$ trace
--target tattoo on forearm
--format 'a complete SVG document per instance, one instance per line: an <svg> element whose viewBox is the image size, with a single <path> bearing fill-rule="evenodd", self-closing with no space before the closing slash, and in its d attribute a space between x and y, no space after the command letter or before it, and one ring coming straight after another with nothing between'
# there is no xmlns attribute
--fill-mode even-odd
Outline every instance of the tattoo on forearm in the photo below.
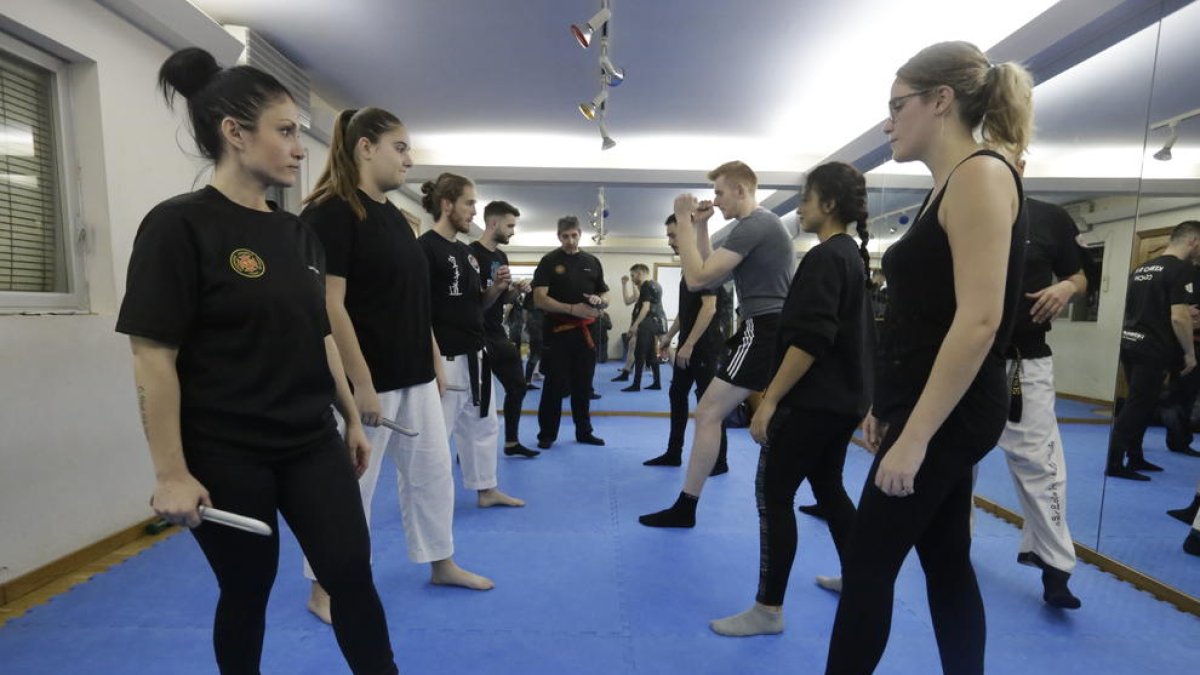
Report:
<svg viewBox="0 0 1200 675"><path fill-rule="evenodd" d="M137 388L137 395L140 415L143 427L148 437L149 431L148 417L147 410L147 399L145 387L140 385Z"/></svg>

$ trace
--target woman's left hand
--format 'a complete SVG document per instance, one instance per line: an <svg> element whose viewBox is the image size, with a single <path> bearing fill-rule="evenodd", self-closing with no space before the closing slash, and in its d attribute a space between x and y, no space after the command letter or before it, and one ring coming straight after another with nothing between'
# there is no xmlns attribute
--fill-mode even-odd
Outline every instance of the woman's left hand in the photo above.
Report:
<svg viewBox="0 0 1200 675"><path fill-rule="evenodd" d="M360 478L366 472L372 450L370 443L366 437L362 424L347 425L345 436L345 442L351 456L356 478Z"/></svg>
<svg viewBox="0 0 1200 675"><path fill-rule="evenodd" d="M915 443L907 440L902 432L901 435L880 462L875 479L875 485L888 496L905 497L914 494L915 478L924 460L927 448L926 444Z"/></svg>

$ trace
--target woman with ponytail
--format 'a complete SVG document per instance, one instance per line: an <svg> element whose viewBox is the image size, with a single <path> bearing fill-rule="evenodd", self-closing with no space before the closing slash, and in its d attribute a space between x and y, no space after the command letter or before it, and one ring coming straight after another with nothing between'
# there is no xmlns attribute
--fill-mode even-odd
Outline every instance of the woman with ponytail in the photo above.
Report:
<svg viewBox="0 0 1200 675"><path fill-rule="evenodd" d="M895 580L905 556L915 546L926 576L928 599L944 673L966 675L984 672L985 612L970 558L972 466L997 444L1009 413L1008 383L1004 357L1019 301L1028 226L1020 177L1005 158L1020 156L1032 135L1031 78L1018 64L992 64L976 46L952 41L925 48L901 67L892 86L888 120L884 125L896 162L921 161L932 172L934 186L912 226L885 254L882 263L890 290L872 412L864 423L864 438L876 456L861 497L843 564L843 590L833 630L826 672L841 675L873 672L882 655L889 635Z"/></svg>
<svg viewBox="0 0 1200 675"><path fill-rule="evenodd" d="M488 591L493 585L490 580L459 568L453 559L454 545L452 531L454 492L449 445L440 398L441 366L431 329L430 274L426 259L405 216L385 197L387 192L401 187L412 163L408 130L394 114L371 106L360 110L343 110L338 115L326 165L300 216L318 235L326 251L325 304L361 418L375 451L359 483L362 505L368 521L384 455L390 455L396 467L400 508L409 558L414 562L431 564L431 582ZM306 564L305 575L313 581L308 607L328 623L330 598ZM415 438L399 434L380 424L383 418L419 432Z"/></svg>
<svg viewBox="0 0 1200 675"><path fill-rule="evenodd" d="M793 278L780 318L775 354L779 355L774 375L753 418L750 433L761 447L755 489L760 521L760 558L758 592L754 606L740 614L710 623L714 631L723 635L742 636L781 632L783 628L782 605L797 546L797 534L793 500L800 483L807 478L826 519L840 558L844 556L856 511L843 486L842 473L848 444L869 406L874 329L867 289L869 257L866 251L866 185L861 172L845 163L830 163L819 166L808 175L798 212L804 231L816 234L821 242L804 255ZM858 243L846 232L849 223L857 223L862 241Z"/></svg>
<svg viewBox="0 0 1200 675"><path fill-rule="evenodd" d="M369 536L354 481L371 455L325 313L322 245L296 216L278 210L265 199L269 187L294 185L305 152L298 139L300 114L288 91L274 77L246 65L222 70L208 52L193 48L174 53L160 69L160 84L169 103L175 93L187 98L189 118L200 153L215 164L210 185L159 204L143 220L134 243L117 331L130 335L139 404L157 480L151 505L165 520L191 528L220 585L213 639L217 665L224 674L259 673L267 602L279 561L278 513L282 513L323 584L333 595L334 630L346 661L356 675L396 673L384 612L371 577ZM267 522L273 533L264 537L216 524L201 524L201 510L212 506ZM335 403L348 423L340 438L330 409Z"/></svg>

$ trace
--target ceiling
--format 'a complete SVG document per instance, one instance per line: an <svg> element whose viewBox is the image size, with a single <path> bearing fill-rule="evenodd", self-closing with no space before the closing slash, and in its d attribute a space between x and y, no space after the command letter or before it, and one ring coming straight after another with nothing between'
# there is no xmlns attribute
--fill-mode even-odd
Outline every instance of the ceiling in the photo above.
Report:
<svg viewBox="0 0 1200 675"><path fill-rule="evenodd" d="M719 2L715 0L612 0L612 59L626 70L627 81L610 92L608 127L618 147L601 153L598 132L575 108L598 91L597 49L580 50L566 27L584 21L599 8L599 0L526 0L502 3L459 0L191 0L220 22L252 27L311 74L322 96L336 105L387 107L404 119L413 136L416 160L428 170L452 169L479 176L480 199L507 199L523 210L522 235L552 232L557 216L574 212L586 223L600 183L607 184L610 234L615 237L657 237L674 195L689 187L707 192L703 172L720 162L739 157L761 171L792 178L861 137L876 139L894 69L922 46L949 37L972 40L986 49L1009 38L1056 3L1049 0L1011 0L981 21L978 3L944 0L893 3L882 0ZM1161 27L1152 25L1036 88L1038 136L1030 157L1030 176L1138 177L1143 163L1146 122L1200 107L1200 5L1192 4L1170 15ZM921 189L909 178L890 190L890 175L919 173L921 168L888 164L872 174L872 213L883 214L920 201ZM1176 161L1152 168L1176 175L1200 168L1200 118L1175 147ZM611 171L618 181L596 180L598 170ZM1075 186L1058 194L1082 194L1087 186Z"/></svg>

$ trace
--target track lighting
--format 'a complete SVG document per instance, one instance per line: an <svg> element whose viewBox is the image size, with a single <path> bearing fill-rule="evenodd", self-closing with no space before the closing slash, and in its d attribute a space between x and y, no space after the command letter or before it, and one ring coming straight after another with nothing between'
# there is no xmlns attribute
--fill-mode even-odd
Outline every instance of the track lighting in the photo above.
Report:
<svg viewBox="0 0 1200 675"><path fill-rule="evenodd" d="M578 106L579 110L584 117L589 120L595 120L598 114L607 100L608 94L607 88L603 88L598 95L589 102L582 103Z"/></svg>
<svg viewBox="0 0 1200 675"><path fill-rule="evenodd" d="M1178 130L1176 121L1169 124L1170 135L1163 148L1154 154L1153 158L1160 161L1170 161L1172 158L1172 149L1178 138Z"/></svg>
<svg viewBox="0 0 1200 675"><path fill-rule="evenodd" d="M608 21L611 16L611 12L607 7L603 7L600 11L595 14L587 23L582 26L576 24L572 24L571 29L571 33L582 48L587 49L590 45L592 37L595 31L599 29Z"/></svg>
<svg viewBox="0 0 1200 675"><path fill-rule="evenodd" d="M602 138L602 151L610 149L616 145L616 141L612 139L603 120L600 120L599 127Z"/></svg>
<svg viewBox="0 0 1200 675"><path fill-rule="evenodd" d="M619 86L623 81L625 77L624 70L615 66L607 55L603 55L600 60L602 71L607 80L608 85L612 87Z"/></svg>

